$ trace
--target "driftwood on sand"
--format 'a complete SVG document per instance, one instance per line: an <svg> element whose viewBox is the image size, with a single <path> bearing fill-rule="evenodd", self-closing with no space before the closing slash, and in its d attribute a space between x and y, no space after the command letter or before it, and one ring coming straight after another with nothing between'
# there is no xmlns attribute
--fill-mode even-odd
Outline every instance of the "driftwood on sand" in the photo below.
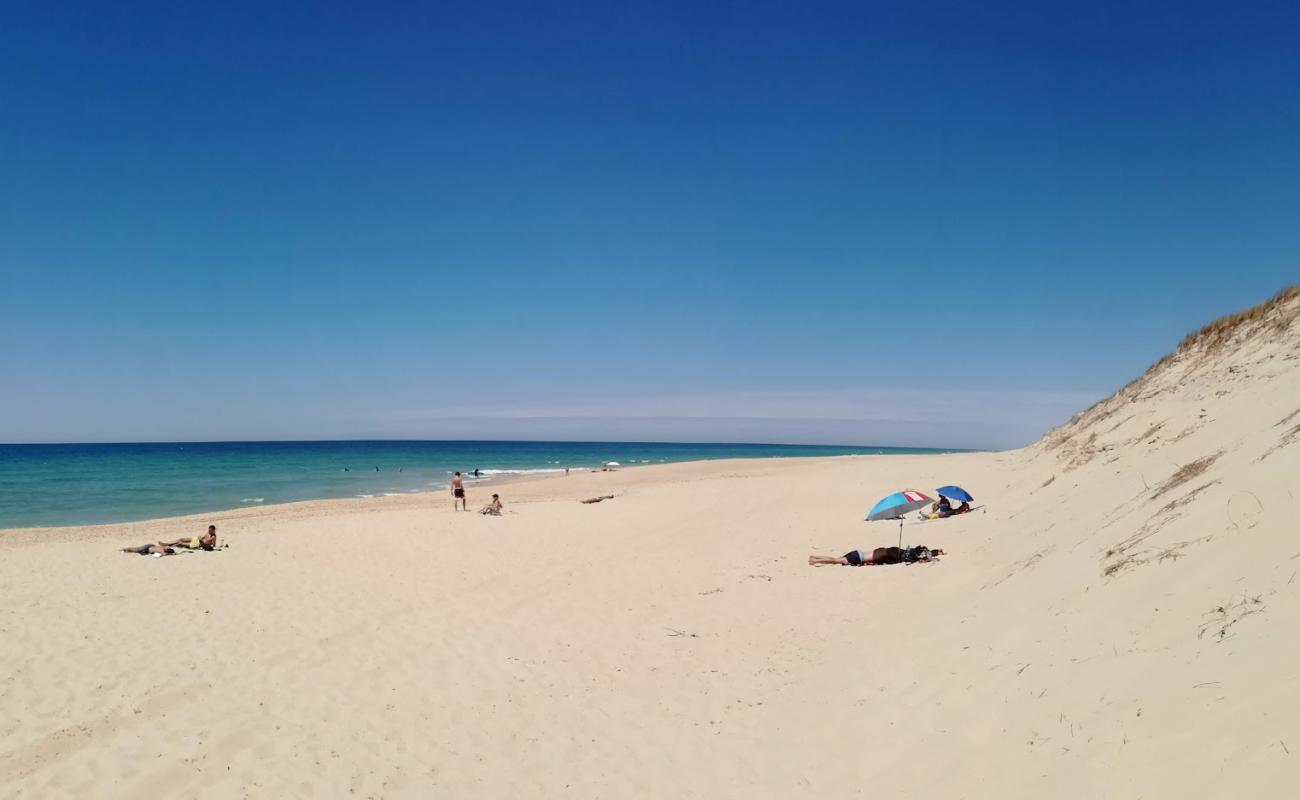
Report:
<svg viewBox="0 0 1300 800"><path fill-rule="evenodd" d="M591 504L598 503L604 500L609 499L613 499L614 495L607 495L581 500L580 502L584 504Z"/></svg>

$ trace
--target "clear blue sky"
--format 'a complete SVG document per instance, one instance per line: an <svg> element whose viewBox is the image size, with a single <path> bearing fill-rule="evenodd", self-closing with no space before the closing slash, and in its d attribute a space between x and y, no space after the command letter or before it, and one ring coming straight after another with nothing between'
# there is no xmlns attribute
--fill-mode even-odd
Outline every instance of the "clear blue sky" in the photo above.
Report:
<svg viewBox="0 0 1300 800"><path fill-rule="evenodd" d="M1300 19L1294 3L464 3L16 3L0 11L0 441L368 437L680 439L1015 446L1131 379L1199 323L1266 298L1300 276Z"/></svg>

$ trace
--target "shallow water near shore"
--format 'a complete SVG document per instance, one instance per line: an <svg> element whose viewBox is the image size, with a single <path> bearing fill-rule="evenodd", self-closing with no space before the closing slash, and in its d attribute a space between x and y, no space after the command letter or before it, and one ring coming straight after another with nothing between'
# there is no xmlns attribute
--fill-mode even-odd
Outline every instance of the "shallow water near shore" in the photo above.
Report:
<svg viewBox="0 0 1300 800"><path fill-rule="evenodd" d="M375 496L426 491L447 486L452 471L480 471L480 481L508 475L595 468L612 461L627 469L644 464L749 457L792 457L945 452L925 449L797 445L468 441L311 441L299 442L131 443L117 444L0 444L0 528L113 523L305 500Z"/></svg>

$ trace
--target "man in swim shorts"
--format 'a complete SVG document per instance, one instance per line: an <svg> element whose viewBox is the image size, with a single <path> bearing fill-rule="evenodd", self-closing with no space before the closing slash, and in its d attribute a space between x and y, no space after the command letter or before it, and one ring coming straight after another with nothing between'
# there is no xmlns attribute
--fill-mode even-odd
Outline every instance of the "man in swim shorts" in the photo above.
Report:
<svg viewBox="0 0 1300 800"><path fill-rule="evenodd" d="M809 555L808 563L813 566L832 565L861 566L907 563L924 563L946 553L941 549L931 550L923 547L913 548L885 547L870 551L858 550L851 551L840 557Z"/></svg>
<svg viewBox="0 0 1300 800"><path fill-rule="evenodd" d="M210 551L216 549L217 537L215 525L209 525L207 533L200 537L183 538L170 542L159 542L160 545L166 547L181 547L193 550L200 549Z"/></svg>
<svg viewBox="0 0 1300 800"><path fill-rule="evenodd" d="M467 511L467 501L462 477L460 472L456 471L452 479L451 484L453 499L453 511L463 510ZM459 502L460 508L456 507Z"/></svg>

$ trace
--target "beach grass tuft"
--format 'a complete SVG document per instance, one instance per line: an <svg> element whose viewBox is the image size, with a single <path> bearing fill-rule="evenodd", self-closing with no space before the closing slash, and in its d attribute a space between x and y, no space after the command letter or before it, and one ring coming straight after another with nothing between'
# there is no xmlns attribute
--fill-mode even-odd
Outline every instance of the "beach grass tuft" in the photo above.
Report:
<svg viewBox="0 0 1300 800"><path fill-rule="evenodd" d="M1154 500L1171 490L1202 474L1222 455L1222 450L1185 464L1181 467L1163 483L1157 489L1150 499Z"/></svg>

